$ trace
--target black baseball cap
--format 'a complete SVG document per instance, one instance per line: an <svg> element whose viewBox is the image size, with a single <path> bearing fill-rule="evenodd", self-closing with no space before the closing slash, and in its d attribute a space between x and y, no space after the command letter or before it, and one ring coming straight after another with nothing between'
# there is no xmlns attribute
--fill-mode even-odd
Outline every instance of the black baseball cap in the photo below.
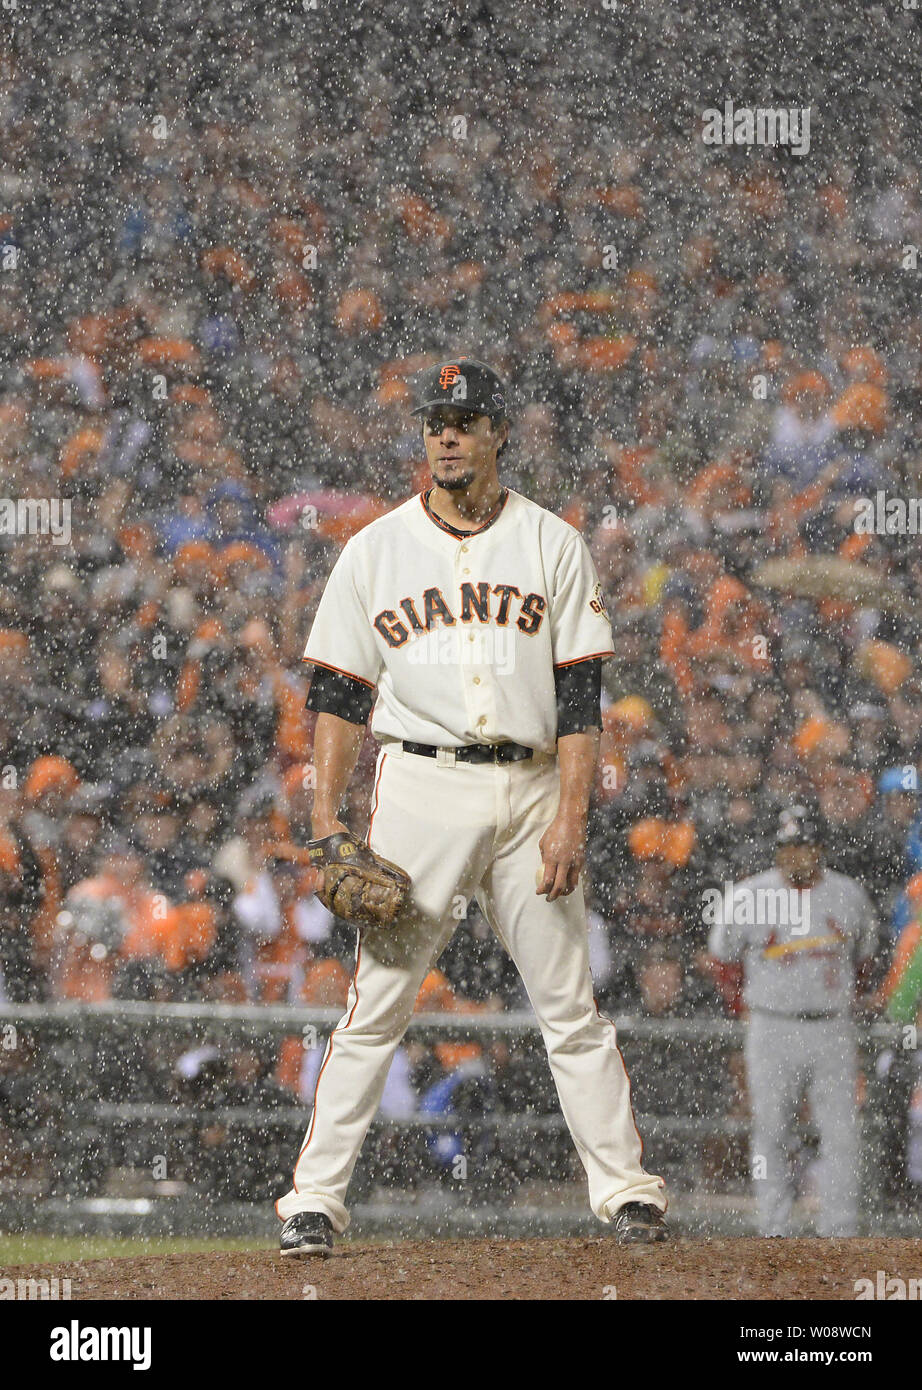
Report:
<svg viewBox="0 0 922 1390"><path fill-rule="evenodd" d="M780 814L775 839L777 847L782 847L786 845L812 845L823 844L823 835L817 819L809 807L800 804L785 808Z"/></svg>
<svg viewBox="0 0 922 1390"><path fill-rule="evenodd" d="M417 403L411 411L413 415L423 414L440 406L454 406L488 416L495 421L507 418L507 393L505 385L496 372L486 364L475 359L462 357L428 368L414 379L414 392Z"/></svg>

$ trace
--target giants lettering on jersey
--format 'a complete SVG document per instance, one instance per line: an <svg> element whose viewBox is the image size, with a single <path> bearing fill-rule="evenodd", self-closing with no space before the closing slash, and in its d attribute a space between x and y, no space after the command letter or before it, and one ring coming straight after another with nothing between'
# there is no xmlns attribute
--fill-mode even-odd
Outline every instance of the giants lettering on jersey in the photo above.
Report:
<svg viewBox="0 0 922 1390"><path fill-rule="evenodd" d="M475 583L466 581L461 584L454 613L439 587L428 587L417 601L411 596L404 597L392 608L381 609L374 618L374 626L391 648L399 648L407 642L412 632L428 632L440 624L447 627L462 623L492 623L500 627L507 627L515 616L515 626L526 635L535 635L540 628L547 609L547 599L534 591L524 595L518 586L505 583L491 585L483 581Z"/></svg>
<svg viewBox="0 0 922 1390"><path fill-rule="evenodd" d="M371 725L374 737L384 744L403 739L442 747L511 740L550 754L556 751L558 717L555 669L612 655L611 625L602 607L598 576L585 540L567 523L510 488L504 506L486 526L456 536L443 529L428 512L419 493L350 537L334 566L320 599L304 654L305 659L346 674L376 692Z"/></svg>

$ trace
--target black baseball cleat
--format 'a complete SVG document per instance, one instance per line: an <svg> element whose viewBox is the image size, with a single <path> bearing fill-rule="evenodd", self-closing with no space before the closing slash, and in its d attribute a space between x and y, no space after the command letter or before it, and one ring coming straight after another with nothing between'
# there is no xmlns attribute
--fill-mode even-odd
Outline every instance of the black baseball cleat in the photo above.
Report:
<svg viewBox="0 0 922 1390"><path fill-rule="evenodd" d="M621 1207L612 1219L612 1232L618 1244L648 1244L665 1241L670 1238L670 1232L662 1212L651 1204L640 1202L629 1202Z"/></svg>
<svg viewBox="0 0 922 1390"><path fill-rule="evenodd" d="M284 1223L280 1235L280 1255L295 1258L313 1256L327 1257L333 1251L333 1227L328 1217L322 1213L306 1211L295 1214Z"/></svg>

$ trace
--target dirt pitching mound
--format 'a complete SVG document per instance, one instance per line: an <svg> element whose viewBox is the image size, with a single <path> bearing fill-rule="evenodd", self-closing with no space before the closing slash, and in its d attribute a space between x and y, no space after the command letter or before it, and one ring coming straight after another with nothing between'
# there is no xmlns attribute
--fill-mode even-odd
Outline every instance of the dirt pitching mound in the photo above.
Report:
<svg viewBox="0 0 922 1390"><path fill-rule="evenodd" d="M205 1253L116 1258L14 1267L3 1271L5 1278L70 1278L72 1298L125 1301L180 1300L454 1300L667 1300L672 1299L855 1300L858 1279L876 1280L878 1269L907 1280L922 1275L919 1242L905 1239L688 1239L650 1247L618 1247L609 1237L594 1239L482 1239L410 1241L370 1245L342 1243L329 1259L283 1260L273 1251Z"/></svg>

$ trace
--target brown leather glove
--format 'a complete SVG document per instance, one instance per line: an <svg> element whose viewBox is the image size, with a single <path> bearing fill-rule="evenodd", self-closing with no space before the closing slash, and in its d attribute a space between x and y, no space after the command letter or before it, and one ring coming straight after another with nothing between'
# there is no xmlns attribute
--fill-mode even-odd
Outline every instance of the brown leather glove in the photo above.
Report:
<svg viewBox="0 0 922 1390"><path fill-rule="evenodd" d="M337 916L358 926L391 924L406 902L411 886L411 878L395 864L379 856L348 832L339 832L317 840L310 841L307 847L311 865L323 872L323 883L316 893L327 908Z"/></svg>

